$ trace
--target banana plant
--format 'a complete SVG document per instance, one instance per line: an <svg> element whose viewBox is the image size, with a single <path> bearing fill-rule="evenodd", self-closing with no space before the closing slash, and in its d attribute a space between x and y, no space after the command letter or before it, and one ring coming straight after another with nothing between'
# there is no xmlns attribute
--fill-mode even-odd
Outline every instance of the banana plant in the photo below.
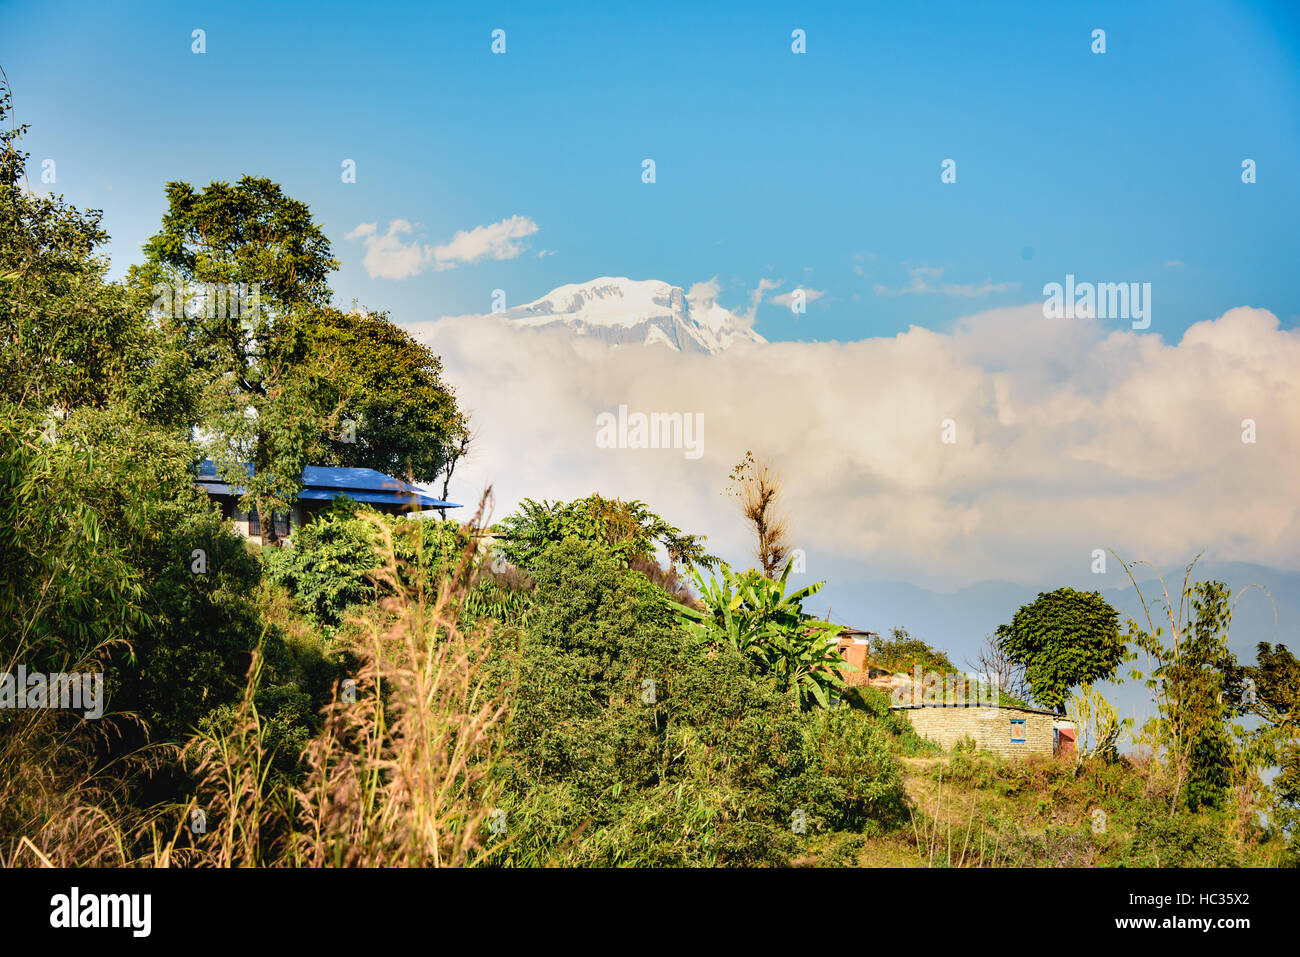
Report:
<svg viewBox="0 0 1300 957"><path fill-rule="evenodd" d="M718 575L706 580L697 569L691 573L706 610L682 608L677 612L684 629L700 643L726 642L743 654L780 692L794 692L805 709L815 703L828 708L832 696L845 687L844 672L854 670L839 654L835 643L840 627L832 622L816 619L802 610L802 602L818 592L825 582L816 583L786 595L791 564L787 564L779 579L768 579L753 569L738 574L722 562Z"/></svg>

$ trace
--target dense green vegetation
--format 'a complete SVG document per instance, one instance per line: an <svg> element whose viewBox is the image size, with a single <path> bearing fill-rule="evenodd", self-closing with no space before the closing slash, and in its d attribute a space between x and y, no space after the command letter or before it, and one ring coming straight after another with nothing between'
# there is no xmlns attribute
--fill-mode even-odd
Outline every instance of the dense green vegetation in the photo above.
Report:
<svg viewBox="0 0 1300 957"><path fill-rule="evenodd" d="M1119 631L1118 614L1100 594L1079 592L1069 587L1038 595L1038 599L1016 611L1010 624L999 626L996 635L999 646L1011 661L1023 666L1030 692L1040 705L1064 714L1066 701L1073 687L1112 677L1125 655L1125 645Z"/></svg>
<svg viewBox="0 0 1300 957"><path fill-rule="evenodd" d="M17 132L0 122L0 653L0 670L103 673L107 708L101 720L57 708L0 708L0 863L30 865L645 865L936 864L940 828L953 826L936 783L961 788L983 844L943 863L1273 864L1294 860L1299 772L1295 658L1282 646L1261 646L1257 665L1241 666L1225 651L1229 612L1221 583L1187 585L1192 614L1171 646L1151 622L1120 635L1105 608L1065 589L1017 612L1005 634L1007 651L1024 664L1037 704L1070 709L1078 685L1092 717L1106 714L1090 686L1140 649L1159 709L1140 760L1101 747L1062 761L1010 762L922 740L880 689L859 686L833 646L839 627L804 608L821 584L791 590L777 478L749 455L732 478L756 538L756 569L734 570L646 503L594 495L571 502L526 501L497 525L381 515L344 499L284 542L247 543L194 486L195 467L207 456L248 489L244 505L268 515L293 503L303 464L333 462L443 482L468 448L469 424L435 356L382 314L334 309L328 281L336 262L309 209L266 179L168 187L164 222L122 284L108 280L99 217L24 189ZM872 650L884 670L956 672L947 655L899 628ZM209 309L207 289L256 287L256 309ZM1115 827L1100 836L1088 828L1095 808L1113 811ZM1266 789L1258 772L1274 763L1283 773ZM1232 723L1248 712L1263 722L1248 733Z"/></svg>

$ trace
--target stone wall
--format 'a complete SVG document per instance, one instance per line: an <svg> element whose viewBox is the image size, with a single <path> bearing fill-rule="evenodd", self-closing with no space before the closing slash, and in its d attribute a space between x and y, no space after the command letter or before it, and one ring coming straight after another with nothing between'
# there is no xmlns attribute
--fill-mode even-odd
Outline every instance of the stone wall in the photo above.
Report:
<svg viewBox="0 0 1300 957"><path fill-rule="evenodd" d="M1009 756L1032 754L1053 755L1053 715L1007 707L996 708L966 707L914 707L897 709L906 716L918 733L949 749L966 737L973 738L978 749ZM1012 720L1024 722L1024 743L1012 743Z"/></svg>

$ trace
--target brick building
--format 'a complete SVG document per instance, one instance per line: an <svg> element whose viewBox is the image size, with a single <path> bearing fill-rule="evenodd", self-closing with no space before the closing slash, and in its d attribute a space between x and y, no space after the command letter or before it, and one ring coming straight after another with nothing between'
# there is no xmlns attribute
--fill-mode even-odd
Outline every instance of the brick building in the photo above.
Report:
<svg viewBox="0 0 1300 957"><path fill-rule="evenodd" d="M846 627L840 631L837 637L837 650L849 665L858 670L845 676L847 684L854 686L866 684L873 671L870 661L872 639L877 639L878 635L873 632Z"/></svg>

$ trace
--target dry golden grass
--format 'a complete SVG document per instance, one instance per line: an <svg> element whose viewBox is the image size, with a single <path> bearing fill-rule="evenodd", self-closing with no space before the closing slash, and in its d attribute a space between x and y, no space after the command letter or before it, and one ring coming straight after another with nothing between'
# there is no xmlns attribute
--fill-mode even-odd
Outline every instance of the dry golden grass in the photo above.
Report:
<svg viewBox="0 0 1300 957"><path fill-rule="evenodd" d="M78 715L44 708L0 711L0 867L122 866L132 861L131 835L156 823L159 811L141 811L131 806L126 782L131 775L146 771L174 754L174 749L158 746L134 750L107 764L104 757L139 719L133 714L110 714L90 722ZM72 673L101 673L108 656L122 641L103 642L64 669ZM27 655L27 646L21 642L0 671L12 671Z"/></svg>
<svg viewBox="0 0 1300 957"><path fill-rule="evenodd" d="M357 648L364 662L356 678L356 702L347 704L337 693L327 712L325 730L307 747L308 780L297 793L300 823L293 850L294 863L309 866L460 866L470 862L491 811L486 779L507 710L502 694L484 681L482 670L491 630L467 633L458 626L459 602L468 586L469 552L454 576L444 581L432 602L402 586L389 525L372 517L382 538L384 563L374 576L394 594L381 603L382 616L361 621L367 639Z"/></svg>
<svg viewBox="0 0 1300 957"><path fill-rule="evenodd" d="M436 594L424 594L421 576L400 569L391 525L375 516L381 566L373 573L387 597L354 624L352 652L361 664L347 691L336 687L321 728L298 757L307 773L296 789L273 770L276 756L256 701L263 658L254 652L244 695L230 718L190 741L183 749L148 748L105 766L97 737L114 734L115 721L83 722L46 710L6 714L0 741L0 806L4 827L0 858L2 866L242 866L459 866L475 863L492 807L488 774L503 736L508 695L485 680L483 666L491 641L490 628L462 630L458 615L473 574L473 545L468 546L452 576L440 576ZM196 792L188 804L134 809L128 795L134 773L178 756L193 777ZM490 497L486 495L473 524L479 525ZM203 814L204 828L193 828L195 811Z"/></svg>
<svg viewBox="0 0 1300 957"><path fill-rule="evenodd" d="M185 857L186 862L216 866L461 866L473 863L492 808L487 776L501 739L507 707L504 693L483 678L483 662L489 651L490 626L467 632L459 626L459 611L472 575L472 544L467 547L454 574L443 577L435 595L424 594L421 575L405 576L400 568L391 525L376 516L366 516L376 527L381 565L372 575L386 597L362 618L351 620L359 668L349 687L336 688L321 730L301 754L307 777L285 800L268 791L271 762L254 702L256 663L233 729L219 738L196 739L187 751L195 760L199 796L210 826Z"/></svg>

